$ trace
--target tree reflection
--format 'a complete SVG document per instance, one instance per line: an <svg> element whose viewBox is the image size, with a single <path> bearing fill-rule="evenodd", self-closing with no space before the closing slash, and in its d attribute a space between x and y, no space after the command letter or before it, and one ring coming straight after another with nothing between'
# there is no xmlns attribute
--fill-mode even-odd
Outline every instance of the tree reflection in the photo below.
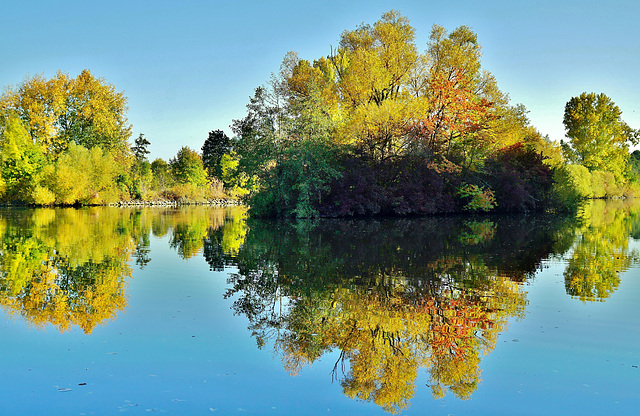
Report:
<svg viewBox="0 0 640 416"><path fill-rule="evenodd" d="M132 274L132 259L141 269L152 261L149 245L150 233L170 234L170 244L182 258L189 259L203 249L207 235L218 232L227 224L232 224L223 240L231 239L235 246L242 243L243 231L236 226L246 211L242 208L222 209L203 207L188 209L166 209L160 208L128 209L98 207L82 209L16 209L0 211L0 304L10 313L21 316L36 327L43 327L50 324L62 332L78 325L86 334L91 333L96 326L112 319L126 307L126 285Z"/></svg>
<svg viewBox="0 0 640 416"><path fill-rule="evenodd" d="M579 213L580 225L576 230L577 237L564 274L567 293L583 301L604 301L618 288L620 281L620 274L628 269L633 263L638 261L638 252L628 248L629 238L637 227L639 220L640 205L629 200L606 201L602 200L592 200L587 203Z"/></svg>
<svg viewBox="0 0 640 416"><path fill-rule="evenodd" d="M250 328L260 347L272 342L282 359L284 367L293 375L332 349L341 353L333 371L347 396L375 403L391 413L405 409L415 392L415 383L420 368L428 369L433 396L441 397L450 392L463 399L469 398L480 381L480 357L493 349L498 335L505 327L509 318L523 316L527 298L520 282L533 275L544 259L566 242L558 237L558 230L567 225L559 219L543 218L519 220L513 218L468 221L457 218L425 218L408 220L369 220L300 222L296 223L249 221L249 231L237 257L238 273L231 276L227 297L234 297L234 311L249 318ZM495 238L497 234L508 236L508 244Z"/></svg>
<svg viewBox="0 0 640 416"><path fill-rule="evenodd" d="M153 262L150 236L165 237L179 256L186 260L202 254L211 270L222 271L232 265L226 297L233 298L234 311L247 317L253 335L260 347L272 345L291 375L333 350L339 354L333 373L347 397L375 403L390 413L405 409L416 392L416 379L421 371L426 371L434 398L450 394L468 400L481 382L480 357L492 351L509 320L524 316L527 300L522 283L533 277L547 258L566 254L565 286L568 294L583 300L605 300L618 288L621 273L638 261L638 253L627 245L629 237L640 235L640 205L621 201L590 201L577 218L508 216L504 217L453 217L361 220L263 221L246 218L246 208L215 209L210 207L122 209L116 208L0 210L0 306L40 328L50 324L62 332L76 326L89 333L127 308L126 292L133 265L143 268Z"/></svg>
<svg viewBox="0 0 640 416"><path fill-rule="evenodd" d="M2 219L0 254L0 304L13 313L20 315L37 327L43 327L49 323L62 332L77 324L86 333L91 333L95 326L111 319L126 306L125 293L126 279L132 275L128 262L135 247L132 237L121 232L122 217L113 210L96 209L74 210L41 209L13 211Z"/></svg>

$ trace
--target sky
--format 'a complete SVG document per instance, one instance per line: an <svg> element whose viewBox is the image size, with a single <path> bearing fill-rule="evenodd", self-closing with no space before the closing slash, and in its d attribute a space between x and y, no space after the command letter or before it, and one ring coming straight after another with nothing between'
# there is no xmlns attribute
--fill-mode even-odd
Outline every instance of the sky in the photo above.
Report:
<svg viewBox="0 0 640 416"><path fill-rule="evenodd" d="M483 48L482 67L494 75L501 90L509 94L512 104L525 104L531 122L541 133L555 140L565 138L562 120L565 103L572 97L585 92L605 93L620 107L623 119L633 128L640 128L640 37L638 20L640 4L637 0L580 1L546 0L526 1L512 0L402 1L352 0L330 1L216 1L173 0L47 1L3 1L0 7L0 88L18 86L27 76L40 75L50 78L59 70L75 77L84 69L112 84L128 98L128 119L133 127L132 140L142 132L150 142L150 159L173 157L182 146L200 150L210 131L220 129L232 136L230 124L246 114L245 107L255 88L267 82L271 73L277 72L286 52L296 51L302 59L313 60L329 54L344 30L352 30L362 23L374 24L385 11L395 9L408 18L415 30L418 49L424 52L432 26L437 23L450 31L462 25L471 26Z"/></svg>

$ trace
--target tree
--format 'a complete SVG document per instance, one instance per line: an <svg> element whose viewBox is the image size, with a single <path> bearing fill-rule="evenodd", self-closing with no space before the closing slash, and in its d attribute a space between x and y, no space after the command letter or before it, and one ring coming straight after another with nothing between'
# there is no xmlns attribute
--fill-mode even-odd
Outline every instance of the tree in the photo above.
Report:
<svg viewBox="0 0 640 416"><path fill-rule="evenodd" d="M567 158L573 162L581 164L591 171L598 170L612 172L618 181L624 182L628 173L629 145L637 143L637 132L633 131L621 118L621 111L608 96L602 93L598 94L584 92L580 96L571 98L566 104L563 121L566 131L566 136L571 141L563 144L563 149Z"/></svg>
<svg viewBox="0 0 640 416"><path fill-rule="evenodd" d="M191 184L197 186L204 186L207 182L207 176L203 166L202 159L198 153L187 147L182 147L174 158L170 159L169 165L176 181L183 184Z"/></svg>
<svg viewBox="0 0 640 416"><path fill-rule="evenodd" d="M74 79L61 71L47 81L42 75L25 79L17 88L10 89L0 97L0 107L3 112L13 112L22 120L33 142L38 144L46 155L53 158L65 150L71 141L89 149L96 146L115 153L118 158L125 157L129 154L128 140L131 134L131 128L126 117L126 98L122 92L117 92L112 84L108 84L104 79L94 77L89 70L84 70Z"/></svg>
<svg viewBox="0 0 640 416"><path fill-rule="evenodd" d="M204 167L206 168L210 177L221 178L222 173L221 168L221 160L224 154L228 153L232 148L232 144L231 140L223 131L218 129L210 132L202 147L202 159Z"/></svg>
<svg viewBox="0 0 640 416"><path fill-rule="evenodd" d="M27 130L19 118L12 114L4 119L0 118L0 183L0 197L9 200L18 200L31 202L32 192L37 186L38 176L44 165L45 160L40 148L31 141Z"/></svg>
<svg viewBox="0 0 640 416"><path fill-rule="evenodd" d="M341 34L339 48L313 62L298 58L296 52L289 52L284 58L279 72L266 85L257 88L247 107L247 117L235 121L232 128L237 137L238 170L246 175L253 190L250 196L252 211L288 216L323 215L318 206L326 202L337 208L343 201L331 200L330 190L343 189L354 199L354 187L345 183L353 166L365 166L368 176L382 180L361 181L361 202L353 205L368 206L363 212L381 213L379 200L390 200L394 211L404 213L442 210L451 212L457 205L459 187L462 182L482 187L477 178L485 166L485 160L500 149L522 143L537 132L530 126L525 106L510 106L508 96L500 91L493 76L480 68L481 49L476 34L465 25L449 32L440 26L434 26L425 53L419 53L415 41L415 32L408 19L396 11L389 11L372 25L365 24ZM423 175L408 167L408 159L415 161L415 166L428 166L428 177L445 174L451 177L440 181L442 190L435 193L446 197L417 204L401 190L395 194L389 189L398 183L419 182L414 179ZM406 169L386 169L395 165ZM385 169L389 175L376 175Z"/></svg>
<svg viewBox="0 0 640 416"><path fill-rule="evenodd" d="M135 138L135 143L132 149L135 157L138 162L147 161L147 155L151 152L147 148L151 143L146 139L141 132L136 140Z"/></svg>
<svg viewBox="0 0 640 416"><path fill-rule="evenodd" d="M115 201L119 195L116 186L116 179L118 167L111 153L105 152L99 147L88 149L72 142L66 150L60 154L56 162L46 166L43 170L42 188L52 193L55 197L55 201L48 201L63 205L84 204L100 204Z"/></svg>
<svg viewBox="0 0 640 416"><path fill-rule="evenodd" d="M153 178L153 187L159 190L163 190L167 188L173 184L173 179L171 173L171 169L168 163L164 159L158 158L152 162L150 166Z"/></svg>

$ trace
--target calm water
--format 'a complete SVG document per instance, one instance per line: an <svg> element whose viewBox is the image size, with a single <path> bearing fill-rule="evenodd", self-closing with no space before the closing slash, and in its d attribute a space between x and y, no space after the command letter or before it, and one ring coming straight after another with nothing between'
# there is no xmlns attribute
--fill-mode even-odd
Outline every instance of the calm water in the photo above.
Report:
<svg viewBox="0 0 640 416"><path fill-rule="evenodd" d="M274 222L247 219L243 208L123 209L119 208L0 210L0 415L224 414L287 415L320 414L421 414L446 415L635 414L640 406L640 203L594 201L575 218L528 216L489 218L440 218Z"/></svg>

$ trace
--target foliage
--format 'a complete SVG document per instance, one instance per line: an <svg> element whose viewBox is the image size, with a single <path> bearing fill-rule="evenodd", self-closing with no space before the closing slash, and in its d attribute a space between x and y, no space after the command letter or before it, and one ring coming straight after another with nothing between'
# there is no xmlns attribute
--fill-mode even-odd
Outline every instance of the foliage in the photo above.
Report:
<svg viewBox="0 0 640 416"><path fill-rule="evenodd" d="M471 184L463 184L463 185L458 192L461 197L468 198L469 202L462 208L466 210L476 211L481 210L486 212L491 210L495 205L495 197L491 189L487 188L485 189L477 185Z"/></svg>
<svg viewBox="0 0 640 416"><path fill-rule="evenodd" d="M495 194L496 210L514 212L541 211L552 205L553 170L545 163L544 155L538 152L533 145L518 143L500 150L485 160L486 170L485 179Z"/></svg>
<svg viewBox="0 0 640 416"><path fill-rule="evenodd" d="M336 164L342 174L331 182L330 189L319 208L320 216L355 216L385 214L397 215L443 213L449 213L458 211L458 199L450 189L456 187L459 180L454 174L425 163L421 158L409 156L405 158L380 161L371 160L365 157L342 155Z"/></svg>
<svg viewBox="0 0 640 416"><path fill-rule="evenodd" d="M116 178L118 171L116 163L112 155L104 152L98 147L90 149L71 143L65 151L61 153L55 163L47 166L43 172L42 187L48 189L55 197L55 203L63 205L86 204L102 204L115 201L119 195L116 186Z"/></svg>
<svg viewBox="0 0 640 416"><path fill-rule="evenodd" d="M156 158L151 164L151 171L153 175L153 189L164 190L168 188L173 185L174 180L171 174L171 169L168 163L160 158Z"/></svg>
<svg viewBox="0 0 640 416"><path fill-rule="evenodd" d="M12 114L5 118L0 118L0 183L0 198L11 201L31 201L34 193L38 187L39 174L45 164L45 159L39 147L32 142L26 129L19 118Z"/></svg>
<svg viewBox="0 0 640 416"><path fill-rule="evenodd" d="M583 199L596 198L607 198L634 197L636 187L623 180L623 182L618 181L612 172L608 171L594 171L590 172L587 168L581 165L569 164L555 170L554 177L553 193L559 208L563 209L576 210Z"/></svg>
<svg viewBox="0 0 640 416"><path fill-rule="evenodd" d="M100 147L111 152L118 158L124 158L129 154L130 150L127 142L131 133L131 126L127 124L126 111L126 99L123 93L116 92L115 87L100 78L95 78L88 70L84 70L74 79L59 71L53 78L47 80L40 75L25 79L17 88L10 89L0 97L0 106L3 112L13 112L22 120L33 142L39 145L43 153L50 158L55 157L67 148L71 142L87 148Z"/></svg>
<svg viewBox="0 0 640 416"><path fill-rule="evenodd" d="M232 143L228 136L221 130L215 130L210 132L201 149L203 164L210 177L222 178L222 170L221 161L223 156L232 150Z"/></svg>
<svg viewBox="0 0 640 416"><path fill-rule="evenodd" d="M587 168L581 165L570 164L558 169L554 172L554 193L557 199L560 208L573 210L577 209L579 204L583 199L593 197L593 191L591 185L591 175Z"/></svg>
<svg viewBox="0 0 640 416"><path fill-rule="evenodd" d="M286 216L294 216L298 218L304 218L315 217L319 215L316 207L322 204L322 199L329 189L328 183L341 175L334 167L333 160L335 156L332 148L308 142L288 149L284 152L277 169L271 171L272 175L264 179L263 189L250 200L250 204L257 215L268 216L276 216L280 213Z"/></svg>
<svg viewBox="0 0 640 416"><path fill-rule="evenodd" d="M140 162L147 161L147 156L150 152L147 147L151 144L149 140L145 138L143 134L141 133L135 140L134 145L132 148L133 153L137 161Z"/></svg>
<svg viewBox="0 0 640 416"><path fill-rule="evenodd" d="M257 88L247 107L247 116L233 123L232 128L237 137L238 172L246 179L253 211L261 215L302 217L390 213L401 214L460 211L469 201L463 203L458 192L463 181L480 187L486 160L501 149L533 139L538 134L529 124L524 105L510 106L507 95L500 91L493 76L480 67L481 48L474 32L464 25L450 32L439 26L433 26L426 53L419 53L415 44L415 32L408 19L396 11L389 11L372 25L365 24L341 34L339 47L326 56L310 62L291 52L286 55L278 73L273 75L267 84ZM520 202L507 206L505 210L544 209L545 198L535 204ZM476 193L476 202L486 199L483 210L494 206L488 191ZM532 176L524 181L531 184L537 179Z"/></svg>
<svg viewBox="0 0 640 416"><path fill-rule="evenodd" d="M190 184L196 187L204 187L207 183L207 176L203 164L202 159L198 153L187 147L182 147L178 152L174 158L170 159L169 165L174 178L179 184Z"/></svg>
<svg viewBox="0 0 640 416"><path fill-rule="evenodd" d="M636 139L637 134L621 119L621 111L606 94L585 93L573 98L566 104L563 121L566 129L566 135L571 141L564 145L565 154L569 159L586 167L591 171L598 170L612 172L618 182L625 182L628 171L629 145L638 143Z"/></svg>
<svg viewBox="0 0 640 416"><path fill-rule="evenodd" d="M232 151L223 155L220 162L221 174L220 178L223 182L226 191L233 197L241 197L246 196L249 192L248 186L249 178L246 173L239 171L239 159L237 153Z"/></svg>

